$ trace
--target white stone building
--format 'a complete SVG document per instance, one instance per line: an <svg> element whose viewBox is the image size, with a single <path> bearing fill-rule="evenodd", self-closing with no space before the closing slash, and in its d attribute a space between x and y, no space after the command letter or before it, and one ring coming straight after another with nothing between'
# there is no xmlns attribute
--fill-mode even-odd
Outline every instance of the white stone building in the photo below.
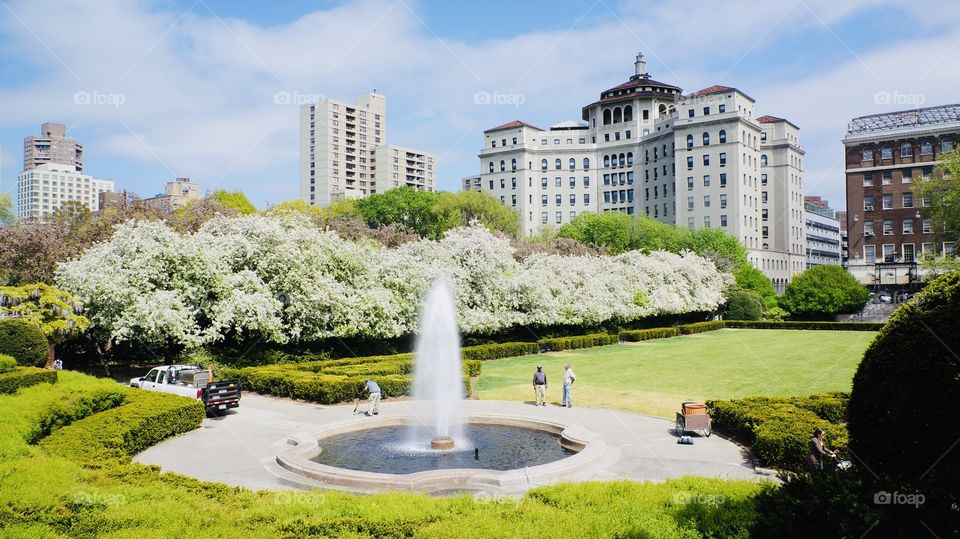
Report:
<svg viewBox="0 0 960 539"><path fill-rule="evenodd" d="M382 95L371 92L357 96L355 104L326 99L317 103L302 105L300 111L300 196L311 204L325 206L340 200L362 197L394 187L407 185L431 191L435 190L435 156L413 149L386 145L386 98ZM387 162L377 161L386 156Z"/></svg>
<svg viewBox="0 0 960 539"><path fill-rule="evenodd" d="M841 233L840 222L836 211L828 207L825 203L819 204L806 201L804 214L807 262L807 268L819 265L841 265Z"/></svg>
<svg viewBox="0 0 960 539"><path fill-rule="evenodd" d="M100 193L115 191L113 180L98 179L77 171L75 165L49 164L37 165L20 173L18 179L17 214L19 219L42 218L53 213L68 201L76 201L92 211L99 211Z"/></svg>
<svg viewBox="0 0 960 539"><path fill-rule="evenodd" d="M779 291L806 265L803 217L802 153L795 124L770 116L754 118L754 99L734 88L716 85L685 96L679 87L653 80L647 73L642 54L637 56L634 75L625 83L602 92L599 100L582 108L581 122L561 122L545 130L517 120L485 131L480 175L463 178L461 187L486 192L518 211L525 233L534 234L543 227L555 227L571 221L580 212L620 211L692 228L721 228L740 239L748 250L750 262L770 276Z"/></svg>

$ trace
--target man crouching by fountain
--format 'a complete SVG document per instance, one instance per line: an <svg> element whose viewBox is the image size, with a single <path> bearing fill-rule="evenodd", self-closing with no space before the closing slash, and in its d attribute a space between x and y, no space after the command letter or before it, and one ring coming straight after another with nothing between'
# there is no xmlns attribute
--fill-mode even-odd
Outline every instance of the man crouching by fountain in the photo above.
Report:
<svg viewBox="0 0 960 539"><path fill-rule="evenodd" d="M367 411L367 415L378 415L379 411L379 404L381 397L381 390L378 384L371 379L367 379L364 386L364 391L369 394L369 406Z"/></svg>

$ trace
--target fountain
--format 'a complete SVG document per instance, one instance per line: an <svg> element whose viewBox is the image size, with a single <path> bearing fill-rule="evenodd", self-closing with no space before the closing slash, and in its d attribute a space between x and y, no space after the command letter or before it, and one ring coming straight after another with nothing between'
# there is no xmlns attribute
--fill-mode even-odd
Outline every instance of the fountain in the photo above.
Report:
<svg viewBox="0 0 960 539"><path fill-rule="evenodd" d="M433 429L430 444L431 448L438 450L454 449L456 438L462 438L464 386L460 354L460 341L453 292L448 281L442 277L435 280L428 292L423 303L419 327L420 331L415 350L415 366L413 390L416 415L421 418Z"/></svg>
<svg viewBox="0 0 960 539"><path fill-rule="evenodd" d="M596 461L604 453L605 444L584 428L536 417L487 413L464 414L464 375L460 354L460 339L452 285L444 278L437 278L429 289L423 301L414 360L413 400L383 406L380 416L326 425L318 431L298 433L288 438L286 447L277 454L276 461L283 468L305 478L305 486L335 488L366 492L380 490L413 490L425 492L456 492L474 490L489 492L511 492L527 488L533 483L559 479Z"/></svg>

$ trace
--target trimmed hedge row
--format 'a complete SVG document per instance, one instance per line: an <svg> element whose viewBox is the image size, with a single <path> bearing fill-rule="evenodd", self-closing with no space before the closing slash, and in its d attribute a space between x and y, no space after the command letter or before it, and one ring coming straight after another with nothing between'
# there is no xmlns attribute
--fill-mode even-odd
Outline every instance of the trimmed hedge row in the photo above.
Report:
<svg viewBox="0 0 960 539"><path fill-rule="evenodd" d="M618 334L596 333L587 335L542 339L537 341L540 352L559 351L573 349L587 348L607 345L619 343L620 339Z"/></svg>
<svg viewBox="0 0 960 539"><path fill-rule="evenodd" d="M7 318L0 321L0 352L14 357L18 364L25 366L43 366L47 360L48 352L48 346L47 339L39 328L23 319L17 318Z"/></svg>
<svg viewBox="0 0 960 539"><path fill-rule="evenodd" d="M678 326L677 327L681 335L694 334L722 329L725 327L724 322L725 321L718 320L714 321L707 321L682 325Z"/></svg>
<svg viewBox="0 0 960 539"><path fill-rule="evenodd" d="M506 342L508 343L490 344L471 346L462 348L461 355L464 361L471 360L492 360L540 353L541 348L537 343L529 342Z"/></svg>
<svg viewBox="0 0 960 539"><path fill-rule="evenodd" d="M799 330L829 330L852 331L879 331L884 325L884 323L867 322L843 322L809 321L767 321L727 320L723 322L727 328L756 329L776 329Z"/></svg>
<svg viewBox="0 0 960 539"><path fill-rule="evenodd" d="M199 428L206 415L202 403L196 400L176 395L146 391L129 391L123 405L79 420L54 432L40 442L39 446L48 453L64 457L89 468L103 468L128 462L133 455L167 438Z"/></svg>
<svg viewBox="0 0 960 539"><path fill-rule="evenodd" d="M68 399L54 404L40 415L30 432L25 438L29 444L36 444L56 430L92 415L118 407L126 401L127 388L117 386L117 388L96 390L78 399Z"/></svg>
<svg viewBox="0 0 960 539"><path fill-rule="evenodd" d="M4 394L15 393L18 389L28 387L42 383L48 383L53 384L57 382L57 372L53 370L49 370L35 367L17 367L11 371L0 374L0 394Z"/></svg>
<svg viewBox="0 0 960 539"><path fill-rule="evenodd" d="M675 337L680 335L679 329L675 327L668 327L666 328L656 328L636 330L624 330L619 333L620 340L628 342L635 342L655 339Z"/></svg>
<svg viewBox="0 0 960 539"><path fill-rule="evenodd" d="M807 470L808 443L817 427L825 431L826 445L832 449L846 450L848 440L846 425L825 419L811 409L818 409L827 417L844 417L846 398L837 393L799 398L785 398L753 397L736 400L707 402L714 428L736 439L746 445L751 446L761 465L795 471Z"/></svg>

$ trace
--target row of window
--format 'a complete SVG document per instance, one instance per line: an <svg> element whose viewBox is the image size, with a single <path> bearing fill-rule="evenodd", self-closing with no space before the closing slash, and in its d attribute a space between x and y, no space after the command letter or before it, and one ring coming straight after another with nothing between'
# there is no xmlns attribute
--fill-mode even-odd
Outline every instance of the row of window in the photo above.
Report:
<svg viewBox="0 0 960 539"><path fill-rule="evenodd" d="M621 107L607 108L602 111L602 121L603 125L608 125L612 123L614 124L624 122L629 122L633 120L633 109L631 105L626 105L621 110Z"/></svg>
<svg viewBox="0 0 960 539"><path fill-rule="evenodd" d="M709 106L704 106L702 109L702 115L706 116L710 115L711 107ZM695 118L695 109L691 107L688 111L688 118ZM718 104L718 113L725 113L725 104Z"/></svg>
<svg viewBox="0 0 960 539"><path fill-rule="evenodd" d="M915 219L903 219L901 222L901 229L903 234L915 234ZM891 219L882 220L882 235L891 235L895 234L895 220ZM922 233L927 234L933 233L933 222L931 218L924 218L922 221ZM864 236L870 236L875 235L873 219L864 221Z"/></svg>
<svg viewBox="0 0 960 539"><path fill-rule="evenodd" d="M702 146L709 146L711 139L709 132L704 132L702 135ZM686 138L686 146L689 150L694 147L694 137L692 134L688 134ZM725 130L720 130L718 135L719 141L722 144L727 142L727 136Z"/></svg>
<svg viewBox="0 0 960 539"><path fill-rule="evenodd" d="M703 228L712 228L712 221L711 216L703 216L702 220L703 224ZM726 214L720 216L720 227L728 227L728 219ZM687 228L695 228L695 217L688 217L687 222Z"/></svg>
<svg viewBox="0 0 960 539"><path fill-rule="evenodd" d="M727 156L725 152L720 152L718 158L719 156L719 165L724 167L727 163ZM710 154L702 154L702 160L703 166L709 166L711 161ZM691 171L694 167L694 156L687 156L687 169ZM764 155L764 159L762 161L763 165L766 166L766 160Z"/></svg>
<svg viewBox="0 0 960 539"><path fill-rule="evenodd" d="M591 198L589 193L587 193L582 195L583 205L589 206ZM563 195L559 194L555 194L555 206L561 206L563 202ZM574 206L576 204L577 194L569 194L569 205ZM541 196L541 206L548 206L549 196L545 194ZM512 195L512 205L516 206L516 195ZM504 203L504 197L501 195L501 202Z"/></svg>
<svg viewBox="0 0 960 539"><path fill-rule="evenodd" d="M725 188L727 185L727 174L722 172L719 176L719 184L721 188ZM711 175L703 175L703 187L710 187L712 183ZM694 177L690 176L691 177L687 177L687 186L688 190L694 190ZM766 176L764 173L764 181ZM763 185L766 185L765 181Z"/></svg>
<svg viewBox="0 0 960 539"><path fill-rule="evenodd" d="M913 157L914 149L912 142L903 142L900 146L900 158ZM894 147L890 144L883 144L880 148L880 159L893 159ZM920 155L933 155L933 143L928 139L924 139L920 145ZM862 148L862 162L873 161L875 157L875 149L871 147ZM952 139L944 139L941 143L941 153L949 153L953 151L955 144Z"/></svg>
<svg viewBox="0 0 960 539"><path fill-rule="evenodd" d="M911 243L906 243L901 246L900 254L896 253L896 244L884 244L881 246L882 252L882 261L887 262L895 262L899 259L908 262L912 262L915 258L915 245ZM872 264L877 262L877 246L873 245L864 245L864 256L866 263ZM936 244L933 242L925 242L920 245L923 258L936 256ZM951 257L956 256L956 247L955 242L944 242L942 245L942 254L947 257Z"/></svg>
<svg viewBox="0 0 960 539"><path fill-rule="evenodd" d="M885 170L881 172L881 185L889 185L893 183L893 170ZM876 177L874 172L865 172L863 176L863 186L867 187L874 186ZM907 184L912 183L912 170L903 170L901 173L901 183ZM921 168L921 173L925 178L932 174L933 168L932 166L926 166Z"/></svg>
<svg viewBox="0 0 960 539"><path fill-rule="evenodd" d="M882 209L886 210L891 209L895 209L894 204L894 194L888 193L881 196ZM902 195L901 203L902 202L901 208L914 208L914 198L912 192L904 192ZM875 195L864 195L864 211L874 211L875 207ZM928 201L926 199L921 199L921 206L926 208Z"/></svg>

